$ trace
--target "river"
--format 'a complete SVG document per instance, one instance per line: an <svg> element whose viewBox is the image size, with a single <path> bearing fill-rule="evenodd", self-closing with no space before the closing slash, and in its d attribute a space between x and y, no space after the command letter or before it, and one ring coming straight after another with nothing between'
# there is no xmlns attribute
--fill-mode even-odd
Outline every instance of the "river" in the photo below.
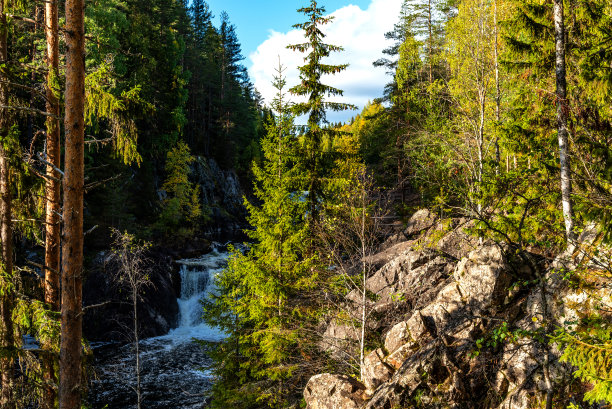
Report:
<svg viewBox="0 0 612 409"><path fill-rule="evenodd" d="M204 368L212 361L206 354L205 348L193 340L218 341L224 337L218 329L210 327L203 322L201 299L214 290L214 276L226 266L228 254L224 245L215 244L211 252L199 258L180 260L181 294L178 300L179 314L178 327L163 336L145 339L140 342L143 408L152 409L199 409L203 407L213 382L212 374ZM91 409L131 409L136 407L135 378L133 344L102 344L94 346L94 360L90 376L88 400Z"/></svg>

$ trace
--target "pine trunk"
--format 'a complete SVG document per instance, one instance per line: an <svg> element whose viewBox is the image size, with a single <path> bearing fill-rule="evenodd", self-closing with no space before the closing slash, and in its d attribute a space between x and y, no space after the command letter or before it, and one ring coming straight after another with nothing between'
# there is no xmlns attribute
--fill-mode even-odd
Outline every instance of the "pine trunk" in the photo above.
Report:
<svg viewBox="0 0 612 409"><path fill-rule="evenodd" d="M571 198L572 190L571 182L567 124L568 120L568 108L566 84L565 47L565 32L564 21L563 0L554 0L554 14L556 57L555 61L557 106L557 120L560 163L561 189L563 214L565 222L566 232L566 237L569 242L574 241L573 210Z"/></svg>
<svg viewBox="0 0 612 409"><path fill-rule="evenodd" d="M46 208L45 241L45 301L53 311L59 311L60 269L60 188L60 181L61 175L55 170L60 168L60 125L59 118L60 114L58 93L59 77L59 47L58 24L58 7L57 0L50 0L45 3L45 33L47 46L46 53L46 61L48 69L46 89L46 111L56 117L49 116L46 121L46 159L49 163L46 169L46 188L45 192ZM55 409L56 393L55 359L52 345L41 345L46 352L44 356L44 393L42 405L43 409Z"/></svg>
<svg viewBox="0 0 612 409"><path fill-rule="evenodd" d="M66 0L66 47L65 138L64 206L63 210L64 238L62 251L61 306L60 382L59 393L59 409L80 409L82 388L81 383L82 292L83 240L84 151L84 78L85 74L84 57L84 0Z"/></svg>
<svg viewBox="0 0 612 409"><path fill-rule="evenodd" d="M0 348L4 349L4 354L14 348L14 338L12 317L13 303L12 279L13 275L12 254L12 215L10 190L9 161L8 154L0 143L0 239L2 243L1 253L2 259L0 268L4 271L0 271ZM0 3L0 107L8 106L9 94L5 69L8 58L8 24L3 2ZM0 394L0 409L11 409L15 407L12 394L13 384L13 359L11 355L3 355L0 364L2 387ZM0 138L5 141L9 132L9 114L7 108L0 108Z"/></svg>

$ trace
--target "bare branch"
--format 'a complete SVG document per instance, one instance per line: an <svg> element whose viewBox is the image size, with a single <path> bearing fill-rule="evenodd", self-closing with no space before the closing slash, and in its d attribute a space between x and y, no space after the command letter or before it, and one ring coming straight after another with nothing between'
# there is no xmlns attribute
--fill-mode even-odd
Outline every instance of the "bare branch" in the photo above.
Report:
<svg viewBox="0 0 612 409"><path fill-rule="evenodd" d="M48 166L52 167L55 171L62 175L62 177L64 176L64 172L58 168L53 164L44 159L42 155L44 155L40 152L36 154L39 160ZM45 155L46 158L46 154L43 154Z"/></svg>
<svg viewBox="0 0 612 409"><path fill-rule="evenodd" d="M92 232L98 228L98 225L96 225L94 226L84 233L84 236L88 236L87 235L92 233Z"/></svg>
<svg viewBox="0 0 612 409"><path fill-rule="evenodd" d="M23 111L44 116L51 117L57 119L59 119L59 117L53 114L40 110L33 108L26 107L12 106L8 106L0 105L0 109L14 110Z"/></svg>

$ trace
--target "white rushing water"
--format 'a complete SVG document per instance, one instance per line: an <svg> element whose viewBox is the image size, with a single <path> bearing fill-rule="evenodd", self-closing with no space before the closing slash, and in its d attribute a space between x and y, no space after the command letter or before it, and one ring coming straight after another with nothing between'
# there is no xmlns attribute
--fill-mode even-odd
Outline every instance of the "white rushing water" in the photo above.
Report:
<svg viewBox="0 0 612 409"><path fill-rule="evenodd" d="M206 325L203 319L203 309L201 300L215 290L214 277L225 268L229 255L225 245L213 244L213 251L199 258L180 260L181 292L178 302L179 308L178 327L172 330L166 335L142 340L140 344L140 354L144 407L151 409L194 409L202 407L203 400L214 382L213 374L207 369L211 363L204 348L191 340L220 341L225 337L219 329ZM96 366L96 377L92 380L88 399L93 409L131 409L135 407L134 380L134 356L131 343L120 346L107 345L104 355L98 355Z"/></svg>
<svg viewBox="0 0 612 409"><path fill-rule="evenodd" d="M214 283L214 277L226 267L229 255L224 245L213 243L213 251L199 258L178 260L180 265L181 287L180 297L177 301L179 308L178 327L170 332L165 337L179 342L194 338L209 341L219 341L225 336L219 329L208 326L203 319L203 310L201 300L216 290Z"/></svg>

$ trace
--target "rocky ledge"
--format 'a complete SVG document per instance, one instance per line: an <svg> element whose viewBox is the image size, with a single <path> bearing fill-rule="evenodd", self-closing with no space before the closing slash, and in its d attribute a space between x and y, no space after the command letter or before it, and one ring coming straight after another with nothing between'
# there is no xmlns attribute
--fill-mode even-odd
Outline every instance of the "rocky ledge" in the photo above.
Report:
<svg viewBox="0 0 612 409"><path fill-rule="evenodd" d="M529 263L518 257L515 249L491 242L480 242L465 233L466 220L439 220L425 209L414 214L405 231L390 238L381 252L368 260L378 269L367 281L367 289L377 296L369 304L372 316L367 328L379 346L367 352L360 382L344 375L323 374L312 377L305 388L304 395L308 409L477 408L524 409L539 406L549 392L553 393L554 407L565 407L572 402L579 402L584 387L572 375L572 368L559 361L560 351L542 335L545 324L552 328L557 324L577 318L576 308L585 297L566 283L559 271L576 263L577 254L563 254L551 262L534 254L528 254ZM359 331L353 326L331 318L325 332L324 350L337 356L355 345ZM600 301L612 306L609 294L601 294ZM349 294L348 299L358 301L357 294ZM586 234L583 240L593 239ZM356 316L359 309L353 304Z"/></svg>

